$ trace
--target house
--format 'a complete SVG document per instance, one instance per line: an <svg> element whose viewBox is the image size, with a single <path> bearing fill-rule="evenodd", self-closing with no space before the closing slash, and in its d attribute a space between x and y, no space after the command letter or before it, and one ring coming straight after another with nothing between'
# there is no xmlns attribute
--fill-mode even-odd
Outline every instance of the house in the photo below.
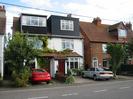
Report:
<svg viewBox="0 0 133 99"><path fill-rule="evenodd" d="M1 48L0 53L0 74L2 78L4 73L3 71L3 67L4 65L3 66L4 60L3 62L4 58L4 54L3 56L4 48L4 37L6 29L6 14L5 7L4 6L0 6L0 50Z"/></svg>
<svg viewBox="0 0 133 99"><path fill-rule="evenodd" d="M79 22L79 20L80 19L71 17L70 15L66 17L65 16L61 16L51 15L47 20L47 16L40 15L26 14L20 14L22 15L18 18L14 18L13 25L13 32L18 31L23 32L21 33L27 34L31 37L37 36L46 37L47 35L48 39L48 48L53 49L51 50L55 50L58 52L49 53L45 53L39 56L46 60L47 60L48 67L47 69L51 74L54 78L57 71L63 75L67 74L67 69L78 68L76 69L81 68L82 65L83 67L83 41L82 37L80 33ZM42 42L41 41L37 41L36 47L39 48L43 47L42 46ZM70 50L66 53L61 52L61 51L69 49ZM37 69L37 62L35 62L36 66L35 66Z"/></svg>
<svg viewBox="0 0 133 99"><path fill-rule="evenodd" d="M101 24L102 20L98 17L96 18L94 18L92 22L80 22L80 29L82 36L83 34L84 42L84 51L85 67L86 69L92 66L93 67L109 67L109 56L106 51L108 50L106 48L108 43L118 43L123 44L127 42L131 37L133 37L132 27L131 23L123 24L125 23L121 22L111 25Z"/></svg>

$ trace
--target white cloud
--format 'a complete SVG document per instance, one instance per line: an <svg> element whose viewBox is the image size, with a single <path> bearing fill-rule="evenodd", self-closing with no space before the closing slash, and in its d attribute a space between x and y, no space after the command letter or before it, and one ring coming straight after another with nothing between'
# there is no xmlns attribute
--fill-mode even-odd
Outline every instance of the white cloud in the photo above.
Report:
<svg viewBox="0 0 133 99"><path fill-rule="evenodd" d="M124 21L128 20L128 22L130 17L130 20L132 15L133 15L132 9L133 9L132 3L133 5L133 1L131 0L86 0L86 3L85 4L81 4L77 2L77 3L70 2L66 4L63 5L63 8L67 11L68 11L78 14L86 16L95 17L99 16L100 17L103 19L117 20L121 20L119 21L126 20Z"/></svg>
<svg viewBox="0 0 133 99"><path fill-rule="evenodd" d="M52 6L52 2L49 0L20 0L21 2L29 5L33 7L48 8L46 7L51 8Z"/></svg>
<svg viewBox="0 0 133 99"><path fill-rule="evenodd" d="M80 20L88 21L92 21L93 20L93 17L97 17L97 16L101 18L102 19L102 23L107 24L117 23L115 22L117 21L108 21L111 20L127 21L125 22L131 21L133 24L133 10L132 12L133 7L133 5L132 7L133 1L131 0L78 0L80 1L72 0L65 1L61 0L20 0L21 3L20 3L22 6L21 2L22 3L26 5L23 6L29 6L44 9L48 9L50 10L63 12L68 13L76 14L85 16L89 16L90 17L86 17L74 16L80 18ZM29 9L14 7L9 7L7 8L8 12L7 16L9 19L9 20L14 16L19 16L20 13L28 13L35 14L46 15L48 16L52 14L60 15L57 13L52 13L40 10ZM110 19L108 20L104 20L105 19ZM92 18L90 18L91 16Z"/></svg>

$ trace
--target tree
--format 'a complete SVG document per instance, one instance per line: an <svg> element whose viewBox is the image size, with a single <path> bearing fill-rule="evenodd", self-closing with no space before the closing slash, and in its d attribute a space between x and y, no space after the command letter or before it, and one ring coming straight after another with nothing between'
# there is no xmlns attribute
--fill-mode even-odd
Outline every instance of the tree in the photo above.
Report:
<svg viewBox="0 0 133 99"><path fill-rule="evenodd" d="M133 55L133 38L131 39L130 40L127 45L127 49L130 56L131 58Z"/></svg>
<svg viewBox="0 0 133 99"><path fill-rule="evenodd" d="M33 59L37 56L38 52L37 51L34 47L34 42L29 40L27 36L28 35L24 35L18 32L13 35L12 39L9 40L8 44L5 49L5 61L6 65L11 66L9 67L11 70L11 76L15 86L22 87L26 86L29 80L30 74L29 61Z"/></svg>
<svg viewBox="0 0 133 99"><path fill-rule="evenodd" d="M108 44L107 47L107 53L110 54L111 57L110 62L112 68L113 74L114 72L114 77L116 77L116 73L117 71L124 59L125 54L124 47L120 44Z"/></svg>
<svg viewBox="0 0 133 99"><path fill-rule="evenodd" d="M11 67L12 68L13 68L19 71L24 67L24 65L28 66L29 61L34 58L37 54L36 48L35 50L33 47L33 43L30 41L29 41L27 36L21 34L21 33L18 32L13 35L12 39L10 39L6 48L5 49L5 59L6 63L8 63Z"/></svg>

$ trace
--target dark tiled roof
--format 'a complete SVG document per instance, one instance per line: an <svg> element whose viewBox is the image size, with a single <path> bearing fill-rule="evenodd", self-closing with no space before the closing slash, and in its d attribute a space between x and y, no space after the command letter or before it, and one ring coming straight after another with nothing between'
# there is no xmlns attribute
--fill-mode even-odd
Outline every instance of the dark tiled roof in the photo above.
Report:
<svg viewBox="0 0 133 99"><path fill-rule="evenodd" d="M125 30L126 28L123 22L120 22L109 26L109 31L115 30L119 28L120 25L124 26Z"/></svg>
<svg viewBox="0 0 133 99"><path fill-rule="evenodd" d="M59 59L67 59L67 57L82 57L82 56L75 52L62 53L60 52L54 52L50 53L45 53L39 56L44 57L52 58Z"/></svg>
<svg viewBox="0 0 133 99"><path fill-rule="evenodd" d="M88 37L90 41L99 42L118 42L117 37L113 36L112 37L108 31L109 31L108 28L109 30L109 25L99 24L101 25L95 25L94 23L84 22L80 22L80 26L81 32L85 33L87 37Z"/></svg>

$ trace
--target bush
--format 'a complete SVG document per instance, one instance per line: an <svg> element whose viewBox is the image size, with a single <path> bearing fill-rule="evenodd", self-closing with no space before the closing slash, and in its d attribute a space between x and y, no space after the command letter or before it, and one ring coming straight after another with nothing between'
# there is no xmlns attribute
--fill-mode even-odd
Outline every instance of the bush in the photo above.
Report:
<svg viewBox="0 0 133 99"><path fill-rule="evenodd" d="M73 75L76 76L80 76L83 70L84 69L78 68L80 69L73 68L72 71Z"/></svg>
<svg viewBox="0 0 133 99"><path fill-rule="evenodd" d="M75 82L74 76L72 75L71 75L67 77L65 83L67 84L71 84Z"/></svg>
<svg viewBox="0 0 133 99"><path fill-rule="evenodd" d="M67 84L71 84L75 82L75 81L72 70L70 69L68 69L67 78L66 76L65 83Z"/></svg>
<svg viewBox="0 0 133 99"><path fill-rule="evenodd" d="M26 87L29 81L30 73L30 69L26 67L25 67L19 72L14 70L12 73L12 77L14 82L14 85L17 87Z"/></svg>
<svg viewBox="0 0 133 99"><path fill-rule="evenodd" d="M68 69L67 72L67 76L73 75L73 73L72 69Z"/></svg>

